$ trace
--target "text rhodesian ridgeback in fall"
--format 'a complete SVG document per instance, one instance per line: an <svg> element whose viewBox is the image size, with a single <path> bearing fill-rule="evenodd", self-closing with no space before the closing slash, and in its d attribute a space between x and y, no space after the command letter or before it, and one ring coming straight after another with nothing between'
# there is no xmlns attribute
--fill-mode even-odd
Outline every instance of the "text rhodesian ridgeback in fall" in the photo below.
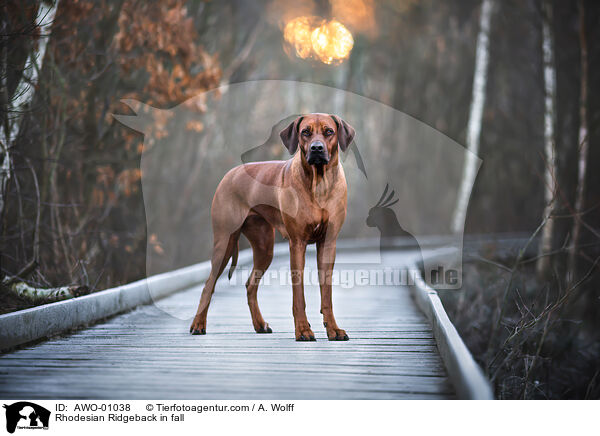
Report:
<svg viewBox="0 0 600 436"><path fill-rule="evenodd" d="M336 251L336 238L346 217L347 199L347 187L344 172L339 159L338 145L342 152L346 150L354 138L355 130L343 120L334 115L317 113L299 117L280 133L281 140L293 156L290 160L249 163L235 167L226 174L218 186L213 199L211 213L214 240L212 256L212 268L203 290L196 315L190 328L192 334L205 334L208 309L216 281L223 271L229 259L233 257L229 277L231 277L237 261L239 235L243 232L253 248L253 269L246 284L248 302L255 331L259 333L272 333L271 327L264 320L258 306L257 295L259 280L271 263L276 229L289 241L293 294L293 312L296 341L313 341L315 337L306 316L303 280L306 245L316 242L318 270L321 293L321 312L329 340L349 340L346 332L338 327L333 313L331 280Z"/></svg>

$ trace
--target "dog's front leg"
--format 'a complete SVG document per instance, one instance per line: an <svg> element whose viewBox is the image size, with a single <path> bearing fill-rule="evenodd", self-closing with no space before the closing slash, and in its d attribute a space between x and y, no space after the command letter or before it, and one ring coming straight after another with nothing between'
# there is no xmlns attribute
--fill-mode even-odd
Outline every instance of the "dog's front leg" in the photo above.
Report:
<svg viewBox="0 0 600 436"><path fill-rule="evenodd" d="M305 303L303 281L303 277L305 261L306 242L297 240L296 241L290 240L290 264L293 293L293 314L295 326L295 336L297 341L312 341L316 340L308 322L305 311L306 304Z"/></svg>
<svg viewBox="0 0 600 436"><path fill-rule="evenodd" d="M317 259L321 296L321 312L323 316L323 323L326 329L328 338L331 341L335 340L342 341L348 340L349 338L345 331L339 328L334 317L332 305L332 276L336 253L336 243L334 239L331 241L322 241L317 243Z"/></svg>

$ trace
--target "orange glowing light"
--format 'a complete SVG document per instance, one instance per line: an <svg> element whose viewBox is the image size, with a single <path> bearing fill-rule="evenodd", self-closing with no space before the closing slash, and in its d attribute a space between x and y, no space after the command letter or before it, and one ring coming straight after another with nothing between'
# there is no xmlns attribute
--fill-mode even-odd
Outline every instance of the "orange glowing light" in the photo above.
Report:
<svg viewBox="0 0 600 436"><path fill-rule="evenodd" d="M348 57L353 47L354 42L351 32L342 24L334 19L313 30L311 37L312 47L320 60L325 63L329 64L341 62Z"/></svg>
<svg viewBox="0 0 600 436"><path fill-rule="evenodd" d="M311 35L314 28L320 25L321 21L318 17L302 16L291 20L284 26L284 39L294 47L297 56L303 59L305 59L312 56L312 48Z"/></svg>
<svg viewBox="0 0 600 436"><path fill-rule="evenodd" d="M301 16L288 21L284 28L284 40L293 47L297 56L303 59L311 58L315 58L326 64L335 64L343 62L349 55L353 47L354 41L351 33L343 24L335 20L326 22L319 17L309 16Z"/></svg>

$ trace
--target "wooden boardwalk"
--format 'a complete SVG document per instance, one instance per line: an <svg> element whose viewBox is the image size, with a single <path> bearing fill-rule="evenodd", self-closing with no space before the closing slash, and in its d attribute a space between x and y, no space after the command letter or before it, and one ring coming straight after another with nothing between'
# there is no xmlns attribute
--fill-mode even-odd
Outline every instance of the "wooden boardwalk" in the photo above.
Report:
<svg viewBox="0 0 600 436"><path fill-rule="evenodd" d="M356 286L350 289L334 288L334 306L338 324L349 333L350 342L329 342L322 326L318 286L306 286L307 313L318 342L295 342L291 310L292 288L278 284L262 285L259 290L259 303L264 317L274 330L273 334L255 334L252 328L243 285L231 285L223 277L218 283L209 312L207 336L188 335L190 321L177 319L154 306L144 306L83 330L0 355L0 398L175 399L431 399L454 398L455 394L437 349L430 324L417 307L407 288L390 286ZM196 307L201 290L200 286L174 294L161 302L174 309L191 309ZM363 254L338 253L338 264L365 259ZM275 258L271 268L276 269L288 265L288 257ZM307 256L307 265L315 265L314 256Z"/></svg>

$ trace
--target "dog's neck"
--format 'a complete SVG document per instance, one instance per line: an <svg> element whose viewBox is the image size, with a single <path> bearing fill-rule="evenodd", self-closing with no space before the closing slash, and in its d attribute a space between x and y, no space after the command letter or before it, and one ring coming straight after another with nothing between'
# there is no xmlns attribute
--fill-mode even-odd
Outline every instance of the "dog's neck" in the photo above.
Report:
<svg viewBox="0 0 600 436"><path fill-rule="evenodd" d="M301 151L294 156L292 164L295 169L296 174L302 179L302 183L314 199L318 201L323 198L328 198L329 194L340 176L340 167L337 153L333 155L327 165L309 165L305 156Z"/></svg>

